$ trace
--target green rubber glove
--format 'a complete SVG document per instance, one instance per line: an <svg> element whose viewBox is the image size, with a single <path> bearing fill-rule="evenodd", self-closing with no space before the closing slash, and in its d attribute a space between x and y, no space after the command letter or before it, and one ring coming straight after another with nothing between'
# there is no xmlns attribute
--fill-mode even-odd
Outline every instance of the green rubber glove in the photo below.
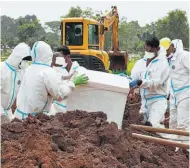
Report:
<svg viewBox="0 0 190 168"><path fill-rule="evenodd" d="M88 80L89 80L87 76L83 74L84 75L77 75L73 77L73 82L76 84L74 85L87 84Z"/></svg>

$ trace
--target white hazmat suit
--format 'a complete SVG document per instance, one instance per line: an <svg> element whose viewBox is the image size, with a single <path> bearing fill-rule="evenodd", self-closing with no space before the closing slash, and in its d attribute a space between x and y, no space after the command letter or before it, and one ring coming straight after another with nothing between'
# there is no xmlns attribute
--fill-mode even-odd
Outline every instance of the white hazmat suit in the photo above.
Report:
<svg viewBox="0 0 190 168"><path fill-rule="evenodd" d="M190 67L189 63L190 53L186 51L183 50L183 44L181 40L177 39L172 41L173 45L176 50L171 59L169 63L170 65L171 88L170 91L170 122L169 124L171 129L178 129L186 131L189 131L189 103L190 99L189 94L190 89L189 91L190 86L189 84L190 80L189 75ZM184 140L187 144L188 138L189 137L178 136L179 140Z"/></svg>
<svg viewBox="0 0 190 168"><path fill-rule="evenodd" d="M53 99L57 100L61 100L68 96L72 90L75 86L75 84L71 81L66 82L66 83L61 80L60 81L60 77L53 68L50 67L52 61L53 53L51 47L43 41L39 41L34 44L32 51L33 62L32 64L27 70L24 76L23 81L18 94L17 99L17 111L16 109L15 117L22 119L26 118L30 113L30 115L34 115L37 113L49 113L49 111L51 107Z"/></svg>
<svg viewBox="0 0 190 168"><path fill-rule="evenodd" d="M20 43L14 48L11 54L6 61L1 63L0 67L1 79L1 114L2 122L3 124L4 120L10 121L15 117L13 116L11 108L15 100L20 87L23 75L23 73L27 67L26 65L28 64L27 61L23 61L24 58L29 56L31 55L31 51L29 46L28 45L24 43Z"/></svg>
<svg viewBox="0 0 190 168"><path fill-rule="evenodd" d="M153 127L161 127L159 128L165 127L159 123L163 118L167 108L167 86L169 75L169 66L166 58L166 54L165 50L160 49L160 50L157 57L151 61L151 62L146 68L146 63L147 59L145 58L138 60L134 66L131 73L131 78L134 80L142 80L142 84L140 86L141 102L141 106L140 113L143 113L148 121L152 124Z"/></svg>
<svg viewBox="0 0 190 168"><path fill-rule="evenodd" d="M63 57L57 57L56 59L58 63L55 64L58 64L62 62L63 67L54 67L54 68L61 76L66 77L73 75L76 71L77 74L77 72L83 74L85 74L85 70L87 70L85 68L80 66L76 61L73 62L71 68L69 72L67 71L66 66L67 66L65 62L65 60ZM54 100L49 114L51 115L55 115L57 112L61 112L65 113L67 110L67 97L64 97L66 98L60 101ZM61 59L64 59L63 61L59 60ZM66 79L65 81L67 81Z"/></svg>

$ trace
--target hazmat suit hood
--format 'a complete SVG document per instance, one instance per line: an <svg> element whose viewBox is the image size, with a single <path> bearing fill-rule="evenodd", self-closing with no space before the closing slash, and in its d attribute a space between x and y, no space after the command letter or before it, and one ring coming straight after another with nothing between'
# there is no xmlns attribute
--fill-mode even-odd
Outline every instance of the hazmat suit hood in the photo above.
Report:
<svg viewBox="0 0 190 168"><path fill-rule="evenodd" d="M50 45L49 45L46 43L42 41L38 41L33 45L32 52L32 59L34 63L43 64L49 65L50 66L52 62L53 53L51 48Z"/></svg>
<svg viewBox="0 0 190 168"><path fill-rule="evenodd" d="M173 43L175 50L176 48L176 53L183 51L183 44L182 40L178 39L174 39L176 40L172 40L172 45Z"/></svg>
<svg viewBox="0 0 190 168"><path fill-rule="evenodd" d="M31 50L29 46L25 43L21 43L19 44L15 47L10 55L6 61L7 63L16 69L19 69L19 64L21 63L22 59L28 56L31 56Z"/></svg>

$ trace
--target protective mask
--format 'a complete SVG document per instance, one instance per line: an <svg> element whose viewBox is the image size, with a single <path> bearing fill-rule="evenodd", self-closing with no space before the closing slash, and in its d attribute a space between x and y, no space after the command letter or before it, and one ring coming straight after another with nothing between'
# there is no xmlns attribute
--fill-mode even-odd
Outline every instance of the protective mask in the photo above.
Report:
<svg viewBox="0 0 190 168"><path fill-rule="evenodd" d="M25 69L29 67L29 65L28 61L24 60L22 60L19 66L20 69Z"/></svg>
<svg viewBox="0 0 190 168"><path fill-rule="evenodd" d="M66 63L64 58L62 57L56 57L56 59L55 64L59 65L63 65L62 66L64 69L67 65L67 63Z"/></svg>
<svg viewBox="0 0 190 168"><path fill-rule="evenodd" d="M154 57L155 57L155 53L145 51L145 55L144 58L151 59Z"/></svg>

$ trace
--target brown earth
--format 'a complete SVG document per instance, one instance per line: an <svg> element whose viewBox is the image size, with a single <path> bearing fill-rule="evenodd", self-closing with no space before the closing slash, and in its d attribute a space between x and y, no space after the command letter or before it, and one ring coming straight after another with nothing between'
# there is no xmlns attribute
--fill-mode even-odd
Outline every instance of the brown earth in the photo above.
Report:
<svg viewBox="0 0 190 168"><path fill-rule="evenodd" d="M59 113L54 116L49 117L43 114L40 114L35 117L35 122L29 119L27 119L22 122L16 119L11 123L2 125L1 134L2 141L1 146L1 162L2 168L188 168L189 160L181 150L175 153L173 148L163 146L151 143L139 141L131 137L131 133L136 131L127 126L131 123L138 123L138 111L141 104L138 104L131 106L129 104L139 103L140 98L137 94L135 101L128 100L125 110L129 112L124 115L123 127L122 131L118 129L116 124L106 122L106 115L101 112L94 112L90 113L79 111L68 112L65 114Z"/></svg>

